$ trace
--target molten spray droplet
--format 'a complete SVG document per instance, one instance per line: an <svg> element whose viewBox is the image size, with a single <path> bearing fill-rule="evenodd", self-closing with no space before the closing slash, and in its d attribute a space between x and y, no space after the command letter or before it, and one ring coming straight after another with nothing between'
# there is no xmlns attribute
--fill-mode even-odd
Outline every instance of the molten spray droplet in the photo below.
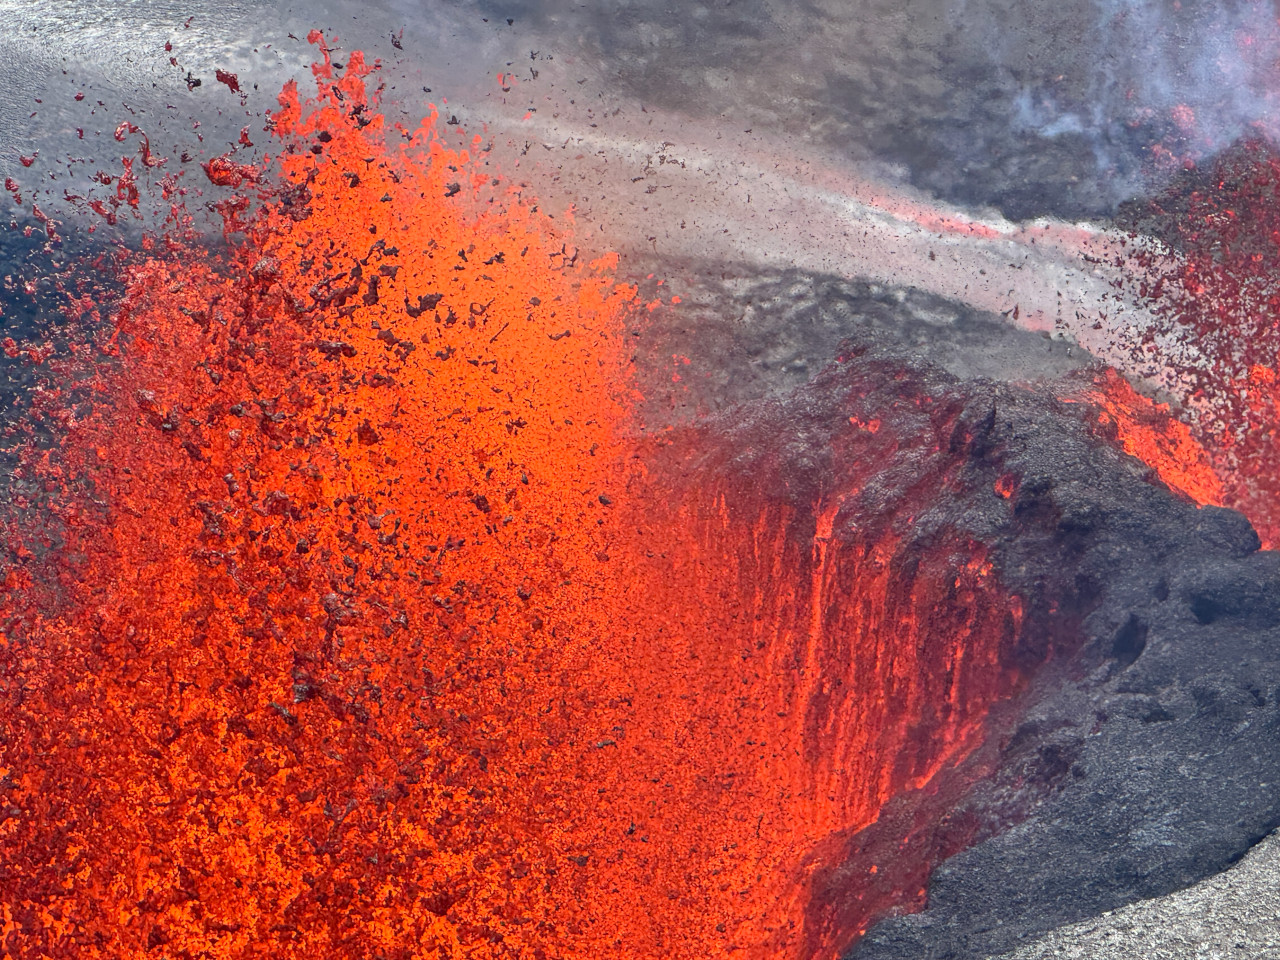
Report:
<svg viewBox="0 0 1280 960"><path fill-rule="evenodd" d="M229 157L224 155L212 159L206 163L201 164L210 182L218 186L234 188L238 188L244 184L257 182L258 172L252 165L237 163Z"/></svg>

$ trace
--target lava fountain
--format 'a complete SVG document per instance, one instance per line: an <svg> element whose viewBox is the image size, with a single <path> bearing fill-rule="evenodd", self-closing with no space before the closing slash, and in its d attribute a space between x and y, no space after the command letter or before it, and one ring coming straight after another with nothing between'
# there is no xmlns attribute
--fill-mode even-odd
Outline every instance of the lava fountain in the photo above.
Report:
<svg viewBox="0 0 1280 960"><path fill-rule="evenodd" d="M931 859L866 864L867 883L817 903L814 892L891 800L932 794L979 751L990 716L1070 636L1074 616L1052 596L1022 596L1006 586L980 536L934 511L939 492L961 490L1008 514L1019 478L975 471L984 433L945 392L924 390L907 374L843 355L803 418L767 405L743 421L646 430L633 342L661 303L612 278L617 257L580 258L571 221L553 220L484 165L481 139L385 122L362 55L338 68L320 34L315 99L286 87L274 116L275 172L217 160L205 172L222 189L228 247L220 256L178 230L150 239L124 269L119 303L74 300L76 341L55 364L62 387L40 391L18 433L57 440L25 445L7 530L0 665L5 711L0 721L0 942L15 957L232 957L265 950L282 957L834 957L886 909L919 904Z"/></svg>
<svg viewBox="0 0 1280 960"><path fill-rule="evenodd" d="M1280 360L1280 293L1275 282L1279 232L1276 201L1280 180L1280 160L1269 140L1255 137L1242 140L1201 169L1191 168L1161 195L1144 204L1132 204L1131 217L1165 238L1177 257L1139 257L1142 268L1129 284L1153 306L1154 322L1139 334L1120 338L1131 365L1156 369L1181 402L1181 414L1209 457L1223 486L1222 501L1249 516L1265 543L1272 546L1280 534L1277 479L1280 453L1276 449L1277 371Z"/></svg>

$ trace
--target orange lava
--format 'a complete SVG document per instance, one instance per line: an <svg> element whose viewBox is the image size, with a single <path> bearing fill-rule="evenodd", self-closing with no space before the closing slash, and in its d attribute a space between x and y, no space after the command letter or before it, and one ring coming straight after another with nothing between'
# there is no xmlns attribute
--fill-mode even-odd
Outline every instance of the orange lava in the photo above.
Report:
<svg viewBox="0 0 1280 960"><path fill-rule="evenodd" d="M1129 383L1114 370L1108 369L1077 395L1098 408L1098 432L1105 438L1152 468L1162 482L1172 490L1199 504L1221 506L1224 502L1223 486L1204 447L1196 440L1190 428L1172 416L1167 405L1157 403L1137 393Z"/></svg>
<svg viewBox="0 0 1280 960"><path fill-rule="evenodd" d="M1280 420L1280 282L1280 152L1268 141L1250 138L1235 144L1203 170L1191 169L1163 195L1149 202L1142 212L1177 251L1176 257L1142 253L1135 259L1147 269L1135 282L1137 294L1147 299L1155 322L1126 346L1136 367L1164 370L1186 395L1186 418L1194 438L1202 446L1221 485L1220 502L1247 515L1267 548L1280 542L1280 445L1276 427ZM1160 340L1178 344L1169 357L1161 354Z"/></svg>
<svg viewBox="0 0 1280 960"><path fill-rule="evenodd" d="M615 257L584 263L568 231L498 184L478 153L451 148L430 118L416 131L388 128L370 98L359 52L338 77L324 54L315 102L286 89L277 118L279 182L252 218L234 203L232 250L224 262L172 239L130 270L113 334L74 388L43 403L61 431L56 448L30 450L23 474L35 511L12 528L0 626L0 944L7 956L72 958L600 958L833 958L887 901L835 913L812 901L811 883L895 794L920 790L978 746L987 709L1020 680L1007 655L1021 631L1021 604L1001 589L983 547L958 534L921 552L909 539L914 506L951 481L941 440L928 440L930 472L869 530L854 507L875 467L899 447L891 430L850 430L815 498L788 500L785 462L736 473L734 441L705 430L636 442L626 323L639 311L635 289L610 279ZM267 178L228 161L209 176L243 185Z"/></svg>

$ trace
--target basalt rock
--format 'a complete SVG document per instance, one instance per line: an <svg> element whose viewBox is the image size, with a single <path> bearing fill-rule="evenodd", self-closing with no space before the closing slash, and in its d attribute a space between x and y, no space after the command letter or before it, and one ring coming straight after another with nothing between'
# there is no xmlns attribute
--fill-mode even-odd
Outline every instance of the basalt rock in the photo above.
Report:
<svg viewBox="0 0 1280 960"><path fill-rule="evenodd" d="M966 784L962 769L949 782L964 796L929 800L934 817L923 817L906 802L852 842L846 868L830 880L833 890L864 871L865 850L882 847L910 821L921 849L946 850L945 837L959 827L975 845L945 860L931 875L924 910L878 923L846 956L850 958L981 958L1003 953L1058 926L1185 887L1229 867L1280 822L1280 754L1275 745L1280 723L1280 661L1275 652L1280 563L1237 512L1191 504L1143 476L1139 464L1087 439L1060 406L1026 395L996 404L995 432L1001 439L987 452L1035 490L1014 497L1013 512L1027 520L982 527L1010 591L1044 591L1078 598L1079 645L1060 643L1029 689L1011 701ZM969 384L971 396L1000 395L1009 389Z"/></svg>

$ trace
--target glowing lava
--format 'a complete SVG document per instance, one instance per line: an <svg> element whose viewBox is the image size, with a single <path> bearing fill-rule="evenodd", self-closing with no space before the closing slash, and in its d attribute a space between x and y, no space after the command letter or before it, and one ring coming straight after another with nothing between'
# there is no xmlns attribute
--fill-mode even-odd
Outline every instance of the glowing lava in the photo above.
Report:
<svg viewBox="0 0 1280 960"><path fill-rule="evenodd" d="M955 410L903 389L870 402L836 370L822 471L803 470L767 417L736 431L713 425L637 440L626 324L636 322L636 289L609 279L616 257L583 263L568 230L504 189L473 152L451 148L430 117L417 131L387 127L369 95L365 60L355 52L339 76L319 36L318 100L303 103L292 86L281 96L279 185L229 160L206 171L215 185L261 185L261 209L224 204L233 243L225 261L172 237L130 268L113 328L94 328L66 391L40 399L33 414L59 432L55 449L28 448L21 476L35 508L12 522L0 643L0 944L16 957L515 957L580 958L833 957L883 908L919 901L916 888L815 905L812 884L839 864L848 840L898 794L922 790L977 747L990 704L1014 690L1034 661L1021 646L1022 602L1003 591L984 546L960 529L922 533L916 519L960 474ZM900 429L874 419L881 403L899 410Z"/></svg>
<svg viewBox="0 0 1280 960"><path fill-rule="evenodd" d="M1189 427L1172 416L1167 405L1156 403L1141 395L1114 370L1107 369L1095 377L1090 384L1073 396L1061 398L1070 402L1085 402L1097 408L1097 435L1146 463L1166 486L1196 503L1222 506L1224 501L1223 483L1215 472L1210 458Z"/></svg>
<svg viewBox="0 0 1280 960"><path fill-rule="evenodd" d="M1280 401L1277 373L1280 367L1280 213L1280 158L1268 143L1258 140L1242 142L1221 156L1209 169L1192 171L1139 215L1153 221L1179 252L1177 258L1145 256L1146 274L1134 284L1151 305L1155 321L1127 345L1136 366L1157 364L1185 398L1184 416L1196 441L1202 445L1222 488L1219 501L1248 515L1266 546L1280 541L1280 452L1276 432ZM1217 503L1218 497L1193 495Z"/></svg>

